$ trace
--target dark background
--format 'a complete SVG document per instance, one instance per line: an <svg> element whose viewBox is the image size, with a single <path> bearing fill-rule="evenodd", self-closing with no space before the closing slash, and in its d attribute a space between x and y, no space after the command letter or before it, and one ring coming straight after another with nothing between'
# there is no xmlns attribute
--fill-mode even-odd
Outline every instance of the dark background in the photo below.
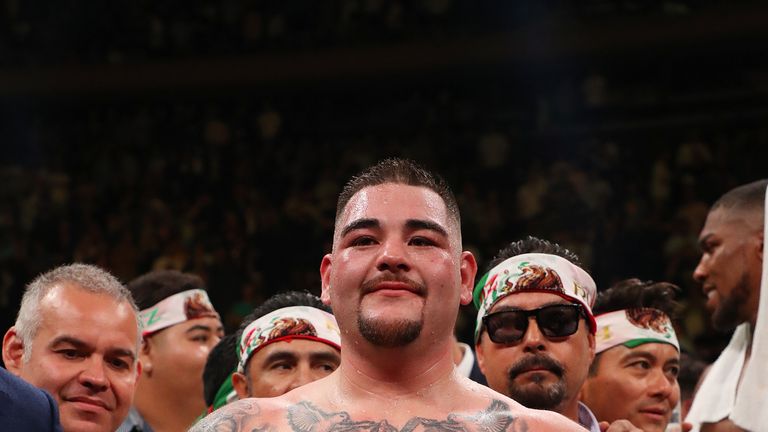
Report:
<svg viewBox="0 0 768 432"><path fill-rule="evenodd" d="M0 3L0 320L3 330L13 323L23 287L36 275L60 264L79 260L104 266L126 282L150 269L175 268L205 276L212 299L231 327L255 304L279 290L306 289L318 293L320 256L330 249L335 200L345 179L386 155L411 157L446 176L461 205L465 247L475 251L482 269L502 245L530 234L559 242L579 253L602 289L625 277L673 281L681 287L687 311L678 325L686 348L711 360L727 336L710 330L701 292L690 276L699 256L696 240L710 203L731 187L767 176L768 112L768 6L758 1L512 1L429 0L415 1L347 0L308 1L73 1L5 0ZM457 333L469 339L475 311L464 309Z"/></svg>

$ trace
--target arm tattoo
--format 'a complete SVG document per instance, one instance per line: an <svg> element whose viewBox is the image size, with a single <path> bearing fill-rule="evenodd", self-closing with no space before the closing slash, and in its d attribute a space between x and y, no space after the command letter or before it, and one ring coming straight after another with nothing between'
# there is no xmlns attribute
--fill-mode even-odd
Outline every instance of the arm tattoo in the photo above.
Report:
<svg viewBox="0 0 768 432"><path fill-rule="evenodd" d="M256 402L248 401L242 401L235 404L224 407L212 413L205 417L191 428L188 432L238 432L243 430L243 423L251 417L257 416L261 414L261 410ZM273 431L269 425L264 425L260 427L252 429L252 432L264 432Z"/></svg>
<svg viewBox="0 0 768 432"><path fill-rule="evenodd" d="M299 403L288 408L287 413L288 422L293 432L426 432L524 432L528 430L526 422L512 415L507 404L495 399L486 410L475 414L449 414L445 420L440 420L417 417L411 418L400 431L384 420L378 421L353 421L347 412L338 412L332 413L326 412L305 401Z"/></svg>

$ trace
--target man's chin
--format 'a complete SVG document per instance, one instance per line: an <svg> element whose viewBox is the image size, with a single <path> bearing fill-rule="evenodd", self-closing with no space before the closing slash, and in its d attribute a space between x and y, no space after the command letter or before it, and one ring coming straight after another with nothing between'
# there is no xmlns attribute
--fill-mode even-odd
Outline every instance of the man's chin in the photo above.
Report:
<svg viewBox="0 0 768 432"><path fill-rule="evenodd" d="M76 418L78 419L69 419L61 418L62 431L67 432L73 431L82 432L106 432L115 430L117 426L113 427L104 423L103 421L95 421Z"/></svg>
<svg viewBox="0 0 768 432"><path fill-rule="evenodd" d="M74 406L67 406L69 403L64 403L60 410L60 414L62 430L66 432L70 431L95 432L111 431L117 428L118 424L113 427L112 422L114 413L101 409L87 410L78 409ZM103 410L103 412L98 411Z"/></svg>
<svg viewBox="0 0 768 432"><path fill-rule="evenodd" d="M362 317L358 317L358 327L364 338L374 345L384 347L393 348L408 345L417 339L421 332L422 326L422 321L418 320L372 318Z"/></svg>
<svg viewBox="0 0 768 432"><path fill-rule="evenodd" d="M545 381L533 382L529 380L524 382L518 381L510 383L508 395L513 399L529 408L549 410L555 410L563 401L565 393L562 385L558 385L558 382Z"/></svg>

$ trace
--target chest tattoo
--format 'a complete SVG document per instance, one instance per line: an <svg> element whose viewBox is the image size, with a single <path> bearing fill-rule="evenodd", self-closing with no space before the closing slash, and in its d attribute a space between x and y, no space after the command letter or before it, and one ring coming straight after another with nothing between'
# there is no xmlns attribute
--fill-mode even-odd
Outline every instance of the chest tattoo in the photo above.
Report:
<svg viewBox="0 0 768 432"><path fill-rule="evenodd" d="M421 417L414 417L408 420L402 429L398 429L388 423L386 419L378 421L366 420L353 420L347 412L326 412L305 401L299 403L288 408L287 413L288 422L293 432L432 432L489 432L518 431L523 432L527 430L525 423L514 417L509 411L509 405L495 399L486 410L475 414L449 414L445 420L440 420Z"/></svg>

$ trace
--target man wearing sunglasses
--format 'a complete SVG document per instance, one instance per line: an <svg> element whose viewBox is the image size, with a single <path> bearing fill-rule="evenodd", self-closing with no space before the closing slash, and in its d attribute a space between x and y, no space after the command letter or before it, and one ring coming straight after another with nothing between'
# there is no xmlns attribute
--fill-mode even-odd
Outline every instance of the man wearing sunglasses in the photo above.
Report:
<svg viewBox="0 0 768 432"><path fill-rule="evenodd" d="M674 300L679 288L671 284L660 282L643 282L637 279L629 279L618 283L598 295L594 309L597 324L596 343L596 354L589 371L589 376L581 390L581 400L590 407L600 421L613 421L626 418L645 432L664 432L670 422L678 425L676 430L681 430L679 411L675 412L680 398L680 389L677 378L680 368L680 353L679 346L671 320L679 306Z"/></svg>
<svg viewBox="0 0 768 432"><path fill-rule="evenodd" d="M509 396L528 407L558 412L592 431L600 431L597 421L588 408L578 401L579 392L587 376L595 348L595 322L591 310L596 294L596 287L592 278L578 265L578 256L554 243L532 237L514 242L500 252L491 264L491 270L477 283L474 294L475 304L479 310L475 332L476 350L479 364L491 388Z"/></svg>

